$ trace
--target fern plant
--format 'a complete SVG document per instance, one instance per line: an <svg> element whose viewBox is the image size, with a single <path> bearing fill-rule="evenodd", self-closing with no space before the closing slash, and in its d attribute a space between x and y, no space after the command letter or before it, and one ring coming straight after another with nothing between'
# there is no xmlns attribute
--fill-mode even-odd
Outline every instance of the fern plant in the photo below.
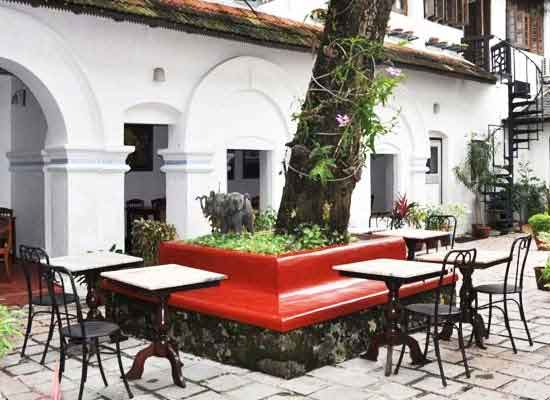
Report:
<svg viewBox="0 0 550 400"><path fill-rule="evenodd" d="M3 305L0 305L0 359L10 352L13 347L13 341L16 337L21 336L21 323L19 322L20 314L18 311L11 310L7 307Z"/></svg>

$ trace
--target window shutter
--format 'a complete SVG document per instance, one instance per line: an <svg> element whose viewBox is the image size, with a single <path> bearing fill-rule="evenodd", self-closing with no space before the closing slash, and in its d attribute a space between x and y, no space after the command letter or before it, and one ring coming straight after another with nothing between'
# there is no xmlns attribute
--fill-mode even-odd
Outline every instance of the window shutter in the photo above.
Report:
<svg viewBox="0 0 550 400"><path fill-rule="evenodd" d="M435 0L424 0L424 12L425 18L431 20L435 19Z"/></svg>

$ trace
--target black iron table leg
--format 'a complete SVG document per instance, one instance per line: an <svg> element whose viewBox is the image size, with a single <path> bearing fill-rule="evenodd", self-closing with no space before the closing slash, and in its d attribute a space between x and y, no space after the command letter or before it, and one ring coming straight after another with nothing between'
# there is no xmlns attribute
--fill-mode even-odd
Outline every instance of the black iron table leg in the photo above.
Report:
<svg viewBox="0 0 550 400"><path fill-rule="evenodd" d="M399 326L399 322L401 318L401 308L399 298L399 289L401 286L401 282L397 280L390 280L385 282L389 290L387 303L384 310L385 320L384 331L372 337L369 344L365 358L374 361L378 359L379 349L382 346L387 346L387 355L385 369L385 376L391 375L392 369L392 363L393 347L404 344L409 347L411 359L413 364L425 364L426 360L422 353L418 342L411 336L401 330Z"/></svg>

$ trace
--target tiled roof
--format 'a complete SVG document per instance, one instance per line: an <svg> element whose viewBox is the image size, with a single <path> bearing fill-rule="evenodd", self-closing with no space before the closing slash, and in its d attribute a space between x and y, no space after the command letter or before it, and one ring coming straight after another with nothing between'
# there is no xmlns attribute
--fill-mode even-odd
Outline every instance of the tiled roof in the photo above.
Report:
<svg viewBox="0 0 550 400"><path fill-rule="evenodd" d="M251 10L198 0L26 0L0 0L10 2L24 3L37 7L44 7L71 11L78 14L86 14L109 18L119 21L126 21L153 26L249 42L272 47L311 52L318 40L321 31L318 27ZM412 48L386 44L388 56L395 63L407 67L490 83L496 82L495 76L464 60L443 55L438 55Z"/></svg>

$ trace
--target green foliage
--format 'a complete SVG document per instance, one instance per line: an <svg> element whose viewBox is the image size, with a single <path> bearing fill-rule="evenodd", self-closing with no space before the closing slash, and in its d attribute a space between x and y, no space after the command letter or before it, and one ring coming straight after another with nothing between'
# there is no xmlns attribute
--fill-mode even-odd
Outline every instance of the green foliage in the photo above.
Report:
<svg viewBox="0 0 550 400"><path fill-rule="evenodd" d="M494 182L494 179L491 166L492 162L493 146L490 140L471 140L468 144L465 158L461 165L454 168L454 172L457 179L472 192L480 195L483 193L485 186Z"/></svg>
<svg viewBox="0 0 550 400"><path fill-rule="evenodd" d="M271 208L264 211L256 212L255 217L254 224L256 232L270 230L272 230L276 222L277 216L276 211Z"/></svg>
<svg viewBox="0 0 550 400"><path fill-rule="evenodd" d="M520 220L523 224L530 215L543 212L547 203L547 195L548 189L542 180L535 176L529 162L520 162L519 167L519 179L513 186L513 203L514 211L518 212L520 216Z"/></svg>
<svg viewBox="0 0 550 400"><path fill-rule="evenodd" d="M13 339L21 335L21 324L19 321L22 316L20 312L11 310L4 305L0 305L0 359L10 352L13 347L12 343Z"/></svg>
<svg viewBox="0 0 550 400"><path fill-rule="evenodd" d="M240 235L215 233L187 241L187 243L231 250L236 250L249 253L269 255L279 255L304 250L316 249L336 244L346 243L350 241L349 237L335 233L330 233L317 225L301 225L294 234L277 234L269 230L260 231L253 234L245 232Z"/></svg>
<svg viewBox="0 0 550 400"><path fill-rule="evenodd" d="M542 268L541 274L539 278L539 281L544 282L546 282L545 288L546 286L547 288L550 283L550 257L546 262L543 269Z"/></svg>
<svg viewBox="0 0 550 400"><path fill-rule="evenodd" d="M382 120L377 113L378 107L386 105L398 85L403 79L401 71L396 68L376 69L375 60L383 59L383 44L373 42L362 36L335 39L323 49L324 55L331 60L327 63L332 68L325 75L312 78L314 83L305 99L301 112L294 115L294 119L299 121L298 133L291 145L303 145L307 153L309 170L297 172L323 184L335 180L352 179L364 166L369 152L375 152L375 137L389 133L397 121L395 117L388 123ZM334 129L328 135L335 139L327 140L326 133L319 133L320 127Z"/></svg>
<svg viewBox="0 0 550 400"><path fill-rule="evenodd" d="M536 234L538 234L542 232L550 232L550 215L547 213L541 214L543 213L539 213L534 215L529 218L528 222L531 226L533 230Z"/></svg>
<svg viewBox="0 0 550 400"><path fill-rule="evenodd" d="M135 220L132 225L132 250L135 255L143 258L146 265L151 265L158 264L158 251L160 243L163 241L175 240L177 236L176 229L173 225L167 224L163 222L151 220L139 219L141 220Z"/></svg>

